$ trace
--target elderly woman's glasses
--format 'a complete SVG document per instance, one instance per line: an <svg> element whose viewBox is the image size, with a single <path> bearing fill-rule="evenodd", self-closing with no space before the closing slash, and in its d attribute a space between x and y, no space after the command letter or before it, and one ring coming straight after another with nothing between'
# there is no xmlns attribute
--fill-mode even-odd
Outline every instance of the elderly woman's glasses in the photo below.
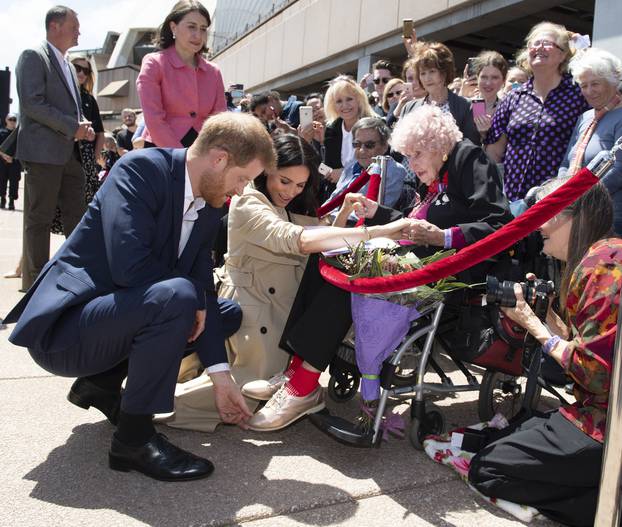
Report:
<svg viewBox="0 0 622 527"><path fill-rule="evenodd" d="M377 141L368 141L364 142L354 141L351 146L355 149L359 149L364 147L365 149L370 150L374 148L375 148L378 143Z"/></svg>
<svg viewBox="0 0 622 527"><path fill-rule="evenodd" d="M77 64L73 64L75 68L77 73L85 73L83 74L88 75L91 73L91 69L88 67L81 66Z"/></svg>
<svg viewBox="0 0 622 527"><path fill-rule="evenodd" d="M550 50L556 48L562 51L564 51L561 47L554 42L549 40L536 40L528 44L529 49L537 49L541 47L546 50Z"/></svg>

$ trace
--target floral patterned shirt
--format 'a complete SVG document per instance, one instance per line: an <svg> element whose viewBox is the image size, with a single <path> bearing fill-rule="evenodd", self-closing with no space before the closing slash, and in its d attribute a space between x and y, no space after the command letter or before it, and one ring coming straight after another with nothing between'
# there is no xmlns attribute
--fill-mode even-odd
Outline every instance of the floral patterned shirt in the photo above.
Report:
<svg viewBox="0 0 622 527"><path fill-rule="evenodd" d="M603 442L605 432L614 346L622 281L622 239L611 238L599 241L592 246L576 268L571 278L566 304L570 325L572 339L563 351L561 363L563 368L575 381L574 393L576 400L575 404L559 409L562 414L585 433L599 442Z"/></svg>
<svg viewBox="0 0 622 527"><path fill-rule="evenodd" d="M566 73L557 87L550 91L543 103L533 90L533 78L506 96L497 107L485 143L490 144L497 142L504 133L507 137L507 144L503 162L504 168L504 190L509 200L514 201L523 198L529 189L557 175L559 167L566 152L571 135L578 117L589 108L578 86L574 84L570 75Z"/></svg>

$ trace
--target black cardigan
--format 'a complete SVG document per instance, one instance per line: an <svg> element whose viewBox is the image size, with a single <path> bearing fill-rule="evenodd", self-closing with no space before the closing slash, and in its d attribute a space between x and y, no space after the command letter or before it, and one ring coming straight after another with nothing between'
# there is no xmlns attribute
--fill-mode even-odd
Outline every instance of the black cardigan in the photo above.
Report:
<svg viewBox="0 0 622 527"><path fill-rule="evenodd" d="M332 168L343 168L341 161L341 152L343 136L342 130L343 118L338 118L326 125L324 138L325 154L324 163Z"/></svg>
<svg viewBox="0 0 622 527"><path fill-rule="evenodd" d="M481 136L477 129L473 118L470 101L463 97L457 95L449 90L448 99L449 109L465 139L468 139L475 144L481 144ZM425 104L425 99L417 99L406 104L402 110L401 117L405 116L416 108Z"/></svg>
<svg viewBox="0 0 622 527"><path fill-rule="evenodd" d="M439 199L429 207L426 220L444 230L456 226L461 228L467 244L471 244L485 237L513 219L507 199L503 193L501 177L496 164L485 153L481 147L474 144L467 139L457 143L438 174L448 173L448 183L445 193L449 201ZM376 215L367 222L371 225L384 224L409 213L412 207L407 208L402 212L379 205ZM420 189L423 198L427 189L423 185Z"/></svg>

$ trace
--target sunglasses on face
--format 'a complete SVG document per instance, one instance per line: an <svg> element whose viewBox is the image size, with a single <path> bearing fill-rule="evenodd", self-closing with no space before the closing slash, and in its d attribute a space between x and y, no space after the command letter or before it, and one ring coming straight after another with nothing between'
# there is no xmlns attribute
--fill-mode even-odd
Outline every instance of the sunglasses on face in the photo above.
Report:
<svg viewBox="0 0 622 527"><path fill-rule="evenodd" d="M370 150L374 148L375 148L378 143L377 141L368 141L364 142L354 141L351 146L355 149L360 149L364 147L365 149Z"/></svg>
<svg viewBox="0 0 622 527"><path fill-rule="evenodd" d="M8 121L16 122L18 120L15 118L7 118L7 122Z"/></svg>
<svg viewBox="0 0 622 527"><path fill-rule="evenodd" d="M77 73L85 73L83 74L88 75L91 73L91 69L88 67L81 66L77 64L73 64L75 68Z"/></svg>
<svg viewBox="0 0 622 527"><path fill-rule="evenodd" d="M394 96L400 96L403 92L403 90L399 90L399 91L388 92L387 95L388 98L390 98Z"/></svg>
<svg viewBox="0 0 622 527"><path fill-rule="evenodd" d="M386 84L390 79L391 78L380 77L379 78L375 78L373 79L373 83L376 85L381 84L379 83Z"/></svg>
<svg viewBox="0 0 622 527"><path fill-rule="evenodd" d="M529 49L537 49L541 47L547 50L550 50L556 48L560 50L560 52L564 50L554 42L553 42L549 40L538 40L531 42L529 45Z"/></svg>

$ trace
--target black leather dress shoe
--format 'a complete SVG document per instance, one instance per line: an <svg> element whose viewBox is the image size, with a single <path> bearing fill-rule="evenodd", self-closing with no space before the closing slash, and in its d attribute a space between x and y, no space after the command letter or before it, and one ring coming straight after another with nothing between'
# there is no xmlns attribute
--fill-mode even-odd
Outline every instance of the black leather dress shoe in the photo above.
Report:
<svg viewBox="0 0 622 527"><path fill-rule="evenodd" d="M138 447L134 447L124 444L113 436L109 457L109 465L111 469L124 472L135 470L155 479L163 481L183 481L201 479L209 476L214 470L213 464L208 460L195 455L174 445L161 433L155 433L147 443Z"/></svg>
<svg viewBox="0 0 622 527"><path fill-rule="evenodd" d="M120 407L121 396L119 392L107 390L101 388L85 378L78 378L73 384L67 397L72 404L88 410L91 406L96 408L103 413L111 424L117 425Z"/></svg>

